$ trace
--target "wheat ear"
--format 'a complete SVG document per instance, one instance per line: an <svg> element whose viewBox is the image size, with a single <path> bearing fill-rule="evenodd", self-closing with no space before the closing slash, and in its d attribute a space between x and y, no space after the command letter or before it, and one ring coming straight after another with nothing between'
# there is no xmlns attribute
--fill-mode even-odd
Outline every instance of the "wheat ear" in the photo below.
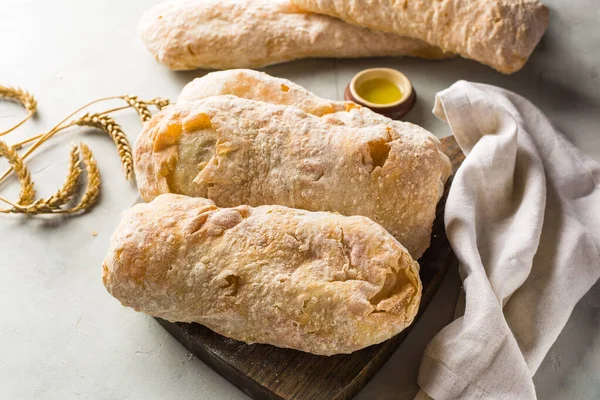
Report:
<svg viewBox="0 0 600 400"><path fill-rule="evenodd" d="M70 154L68 174L61 188L54 194L47 198L37 200L32 204L26 207L16 209L15 212L21 212L30 214L49 213L58 210L72 199L76 192L78 182L82 171L80 167L80 153L78 145L73 145Z"/></svg>
<svg viewBox="0 0 600 400"><path fill-rule="evenodd" d="M134 108L139 116L142 123L146 122L152 118L152 115L146 103L142 101L141 102L137 96L124 95L123 98L128 104L130 107Z"/></svg>
<svg viewBox="0 0 600 400"><path fill-rule="evenodd" d="M148 103L153 104L160 110L161 110L169 105L170 105L170 100L161 98L159 97L157 97L149 101L148 102Z"/></svg>
<svg viewBox="0 0 600 400"><path fill-rule="evenodd" d="M73 124L83 126L88 126L103 130L109 134L116 146L120 157L124 173L127 180L133 179L133 158L130 144L125 134L120 126L110 117L104 113L92 114L85 114L85 115L73 122Z"/></svg>
<svg viewBox="0 0 600 400"><path fill-rule="evenodd" d="M0 133L0 136L3 136L16 129L24 123L30 118L34 115L37 109L37 102L33 95L27 91L23 89L16 87L9 87L0 85L0 98L2 98L18 102L25 108L27 112L27 116L15 125L9 129L5 131Z"/></svg>
<svg viewBox="0 0 600 400"><path fill-rule="evenodd" d="M28 169L22 159L14 148L1 141L0 142L0 155L6 157L9 162L16 173L19 180L21 189L19 199L17 204L22 205L28 205L32 203L35 196L35 189Z"/></svg>
<svg viewBox="0 0 600 400"><path fill-rule="evenodd" d="M87 183L85 192L79 203L74 207L70 209L57 211L59 213L73 213L88 209L94 205L98 198L100 192L101 178L97 163L89 147L83 143L80 143L81 154L86 167L87 177Z"/></svg>

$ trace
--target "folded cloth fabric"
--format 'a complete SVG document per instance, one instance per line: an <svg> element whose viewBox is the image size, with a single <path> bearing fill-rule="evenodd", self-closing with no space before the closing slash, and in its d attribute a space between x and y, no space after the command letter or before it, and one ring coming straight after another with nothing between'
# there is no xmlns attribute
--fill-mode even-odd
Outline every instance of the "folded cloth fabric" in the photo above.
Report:
<svg viewBox="0 0 600 400"><path fill-rule="evenodd" d="M437 95L433 113L449 124L458 143L467 157L457 172L446 203L445 224L449 240L458 258L464 293L464 308L460 306L459 317L437 334L425 350L419 372L419 384L422 390L416 398L424 398L425 393L435 399L536 399L532 377L567 321L575 305L600 276L600 165L579 151L554 129L543 113L527 100L511 92L491 86L460 81Z"/></svg>

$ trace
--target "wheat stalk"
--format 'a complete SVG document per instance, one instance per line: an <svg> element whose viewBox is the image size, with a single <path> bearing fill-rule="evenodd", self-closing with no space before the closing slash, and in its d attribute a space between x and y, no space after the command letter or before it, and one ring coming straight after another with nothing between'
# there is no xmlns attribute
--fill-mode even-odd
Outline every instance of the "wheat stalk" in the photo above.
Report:
<svg viewBox="0 0 600 400"><path fill-rule="evenodd" d="M9 212L33 214L42 214L73 213L88 209L96 203L100 192L101 178L97 163L89 147L81 142L79 146L73 145L70 155L69 173L61 189L48 198L39 200L29 206L14 205L13 210L0 210L0 212ZM80 151L86 168L87 176L87 182L86 189L80 201L75 207L68 209L60 208L69 201L74 196L82 171L80 167ZM0 200L13 204L4 199L0 199Z"/></svg>
<svg viewBox="0 0 600 400"><path fill-rule="evenodd" d="M26 141L35 140L35 143L23 154L22 158L25 159L38 148L49 139L58 132L66 128L74 125L74 123L66 124L65 126L66 121L84 109L96 103L107 100L118 99L122 97L118 96L111 96L94 100L85 104L69 114L58 123L49 131L31 138ZM11 166L0 178L0 183L14 170ZM18 148L20 148L23 142L14 145Z"/></svg>
<svg viewBox="0 0 600 400"><path fill-rule="evenodd" d="M101 179L99 170L97 166L97 163L89 147L82 142L80 146L83 161L86 167L87 177L87 183L85 192L79 203L74 207L70 209L57 211L57 213L73 213L88 209L94 205L98 198L100 191Z"/></svg>
<svg viewBox="0 0 600 400"><path fill-rule="evenodd" d="M23 89L16 87L9 87L0 85L0 97L1 97L19 102L29 113L35 113L37 106L37 102L31 93Z"/></svg>
<svg viewBox="0 0 600 400"><path fill-rule="evenodd" d="M73 122L74 125L95 127L108 133L117 147L118 153L120 157L124 173L127 180L133 179L133 158L131 148L127 137L119 125L110 117L104 113L90 114L86 114Z"/></svg>
<svg viewBox="0 0 600 400"><path fill-rule="evenodd" d="M139 116L142 123L146 122L152 118L152 115L148 107L146 102L142 101L141 102L137 96L124 95L123 98L128 104L130 106L135 109Z"/></svg>
<svg viewBox="0 0 600 400"><path fill-rule="evenodd" d="M47 200L47 207L51 209L54 208L59 208L71 200L76 191L78 182L82 171L80 167L80 153L78 145L72 145L69 161L69 167L67 177L64 182L62 187L53 195Z"/></svg>
<svg viewBox="0 0 600 400"><path fill-rule="evenodd" d="M2 98L18 102L25 108L27 112L27 116L15 125L9 129L5 131L0 133L0 136L3 136L16 129L23 124L30 118L34 115L37 109L37 102L31 93L23 89L16 87L9 87L0 85L0 98Z"/></svg>
<svg viewBox="0 0 600 400"><path fill-rule="evenodd" d="M58 210L72 199L76 192L78 182L82 171L80 167L80 154L78 145L73 145L70 154L69 167L67 177L61 188L54 194L47 198L37 200L32 204L26 207L21 207L15 210L15 212L21 212L30 214L51 213L56 210Z"/></svg>
<svg viewBox="0 0 600 400"><path fill-rule="evenodd" d="M74 212L90 208L96 201L99 195L101 182L100 173L95 159L89 147L83 143L80 143L80 145L83 161L86 165L87 179L87 184L85 192L79 204L66 212Z"/></svg>
<svg viewBox="0 0 600 400"><path fill-rule="evenodd" d="M35 190L29 171L23 161L14 148L1 141L0 142L0 155L6 157L9 162L16 173L20 184L21 190L17 204L22 205L26 205L31 204L35 196Z"/></svg>
<svg viewBox="0 0 600 400"><path fill-rule="evenodd" d="M88 209L95 204L100 194L101 178L97 163L89 147L83 143L72 146L67 177L61 188L48 198L40 199L34 202L35 192L31 176L24 162L25 158L58 132L73 126L87 126L103 130L109 134L117 148L126 178L130 180L133 176L133 158L130 144L120 125L111 118L108 113L131 107L135 109L143 124L152 118L148 105L153 105L160 110L170 105L169 99L155 98L149 101L142 101L137 96L127 95L101 98L88 103L74 111L58 123L49 131L27 139L12 146L0 141L0 157L5 156L12 166L0 178L0 182L14 170L17 174L21 188L19 200L15 203L0 196L0 201L9 205L13 208L0 209L1 213L49 214L66 213L73 213ZM28 116L15 126L1 135L8 133L17 128L30 118L36 111L37 104L34 97L30 93L18 88L8 88L0 85L0 96L17 101L23 105L28 112ZM81 117L67 123L67 121L87 107L99 101L121 99L127 101L127 106L116 108L99 113L91 114L87 113ZM83 195L80 201L76 206L67 209L61 208L74 198L83 170L81 164L82 159L87 173L87 184ZM17 149L34 141L36 142L21 156L17 153Z"/></svg>
<svg viewBox="0 0 600 400"><path fill-rule="evenodd" d="M135 98L140 105L140 109L137 110L143 122L145 117L142 118L141 114L148 115L141 109L148 109L148 105L152 104L160 110L171 104L169 99L155 98L148 101L141 101L137 96L133 96L125 95L127 96L113 97L98 100L81 107L78 111L95 102L116 98L120 98L129 101L128 98ZM46 133L42 133L32 137L30 137L13 145L17 150L28 144L43 137ZM103 114L107 114L129 108L134 106L128 103L128 105L126 106L114 108L103 112ZM73 123L55 127L57 132L65 129L74 125Z"/></svg>
<svg viewBox="0 0 600 400"><path fill-rule="evenodd" d="M156 97L146 103L149 103L154 105L160 110L161 110L169 105L170 105L170 100L166 99L163 99L159 97Z"/></svg>

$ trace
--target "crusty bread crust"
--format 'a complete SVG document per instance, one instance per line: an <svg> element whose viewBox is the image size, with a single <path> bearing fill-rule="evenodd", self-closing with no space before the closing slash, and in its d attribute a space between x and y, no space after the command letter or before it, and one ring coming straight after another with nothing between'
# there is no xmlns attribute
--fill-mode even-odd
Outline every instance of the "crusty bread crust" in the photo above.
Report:
<svg viewBox="0 0 600 400"><path fill-rule="evenodd" d="M139 204L126 211L112 238L109 251L103 265L103 281L108 291L124 305L167 320L200 323L220 334L249 343L264 343L322 355L349 353L391 338L411 324L418 310L421 293L418 265L401 245L379 225L364 217L349 217L323 212L310 212L278 206L219 208L210 200L169 194L161 196L148 204Z"/></svg>
<svg viewBox="0 0 600 400"><path fill-rule="evenodd" d="M213 72L192 81L185 86L177 100L178 104L187 103L218 95L233 95L241 98L294 107L311 114L322 117L328 114L343 113L361 107L354 103L345 101L333 101L319 97L292 81L282 78L274 77L259 71L244 69L233 69L231 70ZM407 122L395 121L364 108L360 110L361 119L355 118L352 122L360 124L382 124L393 127L398 132L408 132L425 136L436 145L441 164L441 173L438 185L440 195L442 194L445 183L451 172L450 159L441 151L441 144L435 136L423 129ZM407 245L401 240L407 240L405 236L397 236L398 240L409 247L415 257L420 258L422 251L414 249L410 240ZM391 227L392 222L378 221L386 227ZM372 217L372 214L360 214ZM349 210L353 215L356 210ZM385 219L385 214L378 217ZM396 234L398 229L391 231ZM397 216L387 216L392 219ZM411 229L407 226L404 231Z"/></svg>
<svg viewBox="0 0 600 400"><path fill-rule="evenodd" d="M546 30L549 20L549 9L537 0L385 0L290 0L297 6L308 11L329 15L360 26L422 40L440 48L480 62L508 74L518 71L523 67Z"/></svg>
<svg viewBox="0 0 600 400"><path fill-rule="evenodd" d="M290 0L189 0L185 1L168 1L157 5L144 14L139 25L140 34L147 47L159 62L174 70L197 69L255 68L302 58L330 57L337 58L354 58L378 56L412 56L430 59L448 58L452 55L422 41L358 27L330 17L305 12L294 6Z"/></svg>
<svg viewBox="0 0 600 400"><path fill-rule="evenodd" d="M231 95L245 99L262 101L273 104L292 106L313 115L320 116L337 112L346 111L360 106L354 103L345 101L335 101L319 97L297 84L287 79L271 76L265 73L249 69L231 69L223 71L212 72L191 81L183 88L177 100L178 104L187 103L218 95ZM373 118L383 118L388 119L377 114L373 113Z"/></svg>
<svg viewBox="0 0 600 400"><path fill-rule="evenodd" d="M245 204L253 206L275 204L315 211L332 211L347 215L363 215L382 225L407 248L416 260L429 246L436 205L449 172L448 158L440 154L437 139L414 124L396 123L384 117L376 117L367 108L355 108L318 117L294 107L277 105L227 95L210 97L197 101L173 105L156 114L145 126L136 143L135 168L139 190L143 199L149 201L163 193L176 193L213 199L218 206L229 207Z"/></svg>

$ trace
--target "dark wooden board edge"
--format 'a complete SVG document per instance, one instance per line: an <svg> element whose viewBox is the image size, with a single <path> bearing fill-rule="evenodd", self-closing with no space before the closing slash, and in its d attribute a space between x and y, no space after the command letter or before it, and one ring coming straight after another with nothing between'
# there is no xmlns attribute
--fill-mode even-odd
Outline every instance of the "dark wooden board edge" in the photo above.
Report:
<svg viewBox="0 0 600 400"><path fill-rule="evenodd" d="M266 389L266 387L255 381L245 374L214 353L209 351L207 348L197 345L194 341L195 337L191 331L187 329L179 323L173 323L159 318L155 318L163 327L187 349L224 378L254 399L285 400L281 397Z"/></svg>
<svg viewBox="0 0 600 400"><path fill-rule="evenodd" d="M390 340L349 355L328 357L309 355L324 360L331 360L335 357L350 357L362 352L369 358L360 371L353 376L352 380L335 392L319 393L309 393L301 388L284 394L276 385L268 386L258 381L235 365L231 361L236 354L219 351L203 342L211 339L225 343L227 347L252 348L263 347L269 351L287 352L293 357L295 353L307 354L288 349L280 349L266 345L247 345L221 336L198 324L174 323L156 318L165 329L191 352L230 382L254 399L271 399L276 400L303 399L346 400L355 396L391 356L411 330L430 302L449 269L457 266L457 261L446 238L444 227L444 206L454 174L464 159L463 154L452 136L442 139L442 148L451 160L453 173L446 185L444 194L437 207L430 248L419 261L421 265L436 266L436 268L422 268L420 273L424 288L419 311L412 325ZM235 342L235 346L228 345Z"/></svg>

